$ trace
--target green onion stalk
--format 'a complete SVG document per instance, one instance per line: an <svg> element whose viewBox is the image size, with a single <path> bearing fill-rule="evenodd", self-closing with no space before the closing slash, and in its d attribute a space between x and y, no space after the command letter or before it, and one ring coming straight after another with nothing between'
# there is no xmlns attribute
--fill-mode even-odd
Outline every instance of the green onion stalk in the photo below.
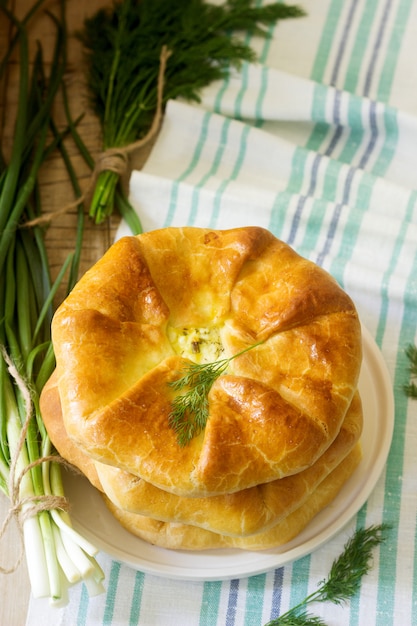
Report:
<svg viewBox="0 0 417 626"><path fill-rule="evenodd" d="M59 132L52 119L52 107L58 90L64 88L62 80L66 62L66 37L64 4L62 0L60 18L49 15L56 32L55 46L48 77L45 69L42 48L39 44L33 59L29 57L28 20L42 2L38 1L27 15L20 21L2 4L0 10L13 25L14 33L9 51L0 62L0 77L4 71L12 49L19 53L19 95L12 149L7 161L0 146L0 488L10 500L10 509L1 531L3 540L12 519L16 519L22 532L22 550L25 554L33 596L50 598L51 604L60 606L66 602L70 585L84 580L91 595L103 592L103 573L95 558L97 549L74 529L68 513L61 472L63 461L54 450L43 422L39 404L41 391L56 366L50 332L54 298L65 276L69 275L67 290L71 289L77 276L83 228L83 207L78 208L78 230L74 251L64 263L55 281L51 279L45 240L45 228L41 226L26 227L27 223L35 221L42 213L38 177L41 166L50 155L56 152L62 156L75 192L79 193L74 173L62 139L77 125L70 118L67 105L68 128ZM12 567L0 567L3 573L14 571L19 561Z"/></svg>

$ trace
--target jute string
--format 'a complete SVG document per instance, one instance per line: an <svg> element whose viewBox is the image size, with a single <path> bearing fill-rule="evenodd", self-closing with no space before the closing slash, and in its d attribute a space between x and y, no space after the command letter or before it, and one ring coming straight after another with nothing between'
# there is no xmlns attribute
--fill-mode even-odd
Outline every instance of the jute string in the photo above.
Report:
<svg viewBox="0 0 417 626"><path fill-rule="evenodd" d="M120 176L124 175L128 170L129 156L132 152L147 145L156 135L160 127L163 115L163 102L164 80L167 62L172 53L165 44L161 49L160 58L160 62L157 81L157 101L155 113L151 126L145 136L138 140L122 147L112 147L107 149L100 153L96 160L87 188L76 200L66 205L59 210L46 213L32 220L25 222L24 226L29 227L46 224L56 217L64 214L80 205L87 199L94 189L95 184L100 173L104 171L110 171L114 172Z"/></svg>
<svg viewBox="0 0 417 626"><path fill-rule="evenodd" d="M31 469L45 462L58 462L73 469L73 466L66 462L63 458L56 455L48 455L40 458L25 466L21 472L17 475L17 466L20 454L24 445L29 425L33 415L33 404L30 390L4 348L2 346L1 351L11 376L21 393L24 401L25 409L25 417L17 444L11 459L7 484L10 502L10 507L0 529L0 540L4 537L11 522L15 520L19 531L20 547L20 552L14 565L10 567L0 566L0 573L9 574L17 570L22 560L24 553L24 544L23 525L25 521L43 511L58 509L65 511L69 511L69 504L65 497L53 495L47 495L20 497L20 489L23 478Z"/></svg>

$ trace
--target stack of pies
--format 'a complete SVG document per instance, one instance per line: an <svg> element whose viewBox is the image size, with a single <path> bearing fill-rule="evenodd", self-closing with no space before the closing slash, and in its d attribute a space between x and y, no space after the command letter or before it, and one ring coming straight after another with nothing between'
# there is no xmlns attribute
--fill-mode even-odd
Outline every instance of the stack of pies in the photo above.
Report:
<svg viewBox="0 0 417 626"><path fill-rule="evenodd" d="M357 387L362 357L360 324L353 302L326 271L301 256L266 230L256 227L216 230L188 227L160 229L120 240L87 272L56 312L51 330L57 365L41 396L41 411L53 444L65 459L79 468L102 494L109 509L125 528L148 542L171 549L196 550L224 547L259 550L280 546L298 535L315 515L333 500L361 460L362 407ZM174 399L191 389L178 390L171 384L181 377L189 363L209 364L235 355L222 375L215 379L207 395L207 422L186 443L180 442L171 420Z"/></svg>

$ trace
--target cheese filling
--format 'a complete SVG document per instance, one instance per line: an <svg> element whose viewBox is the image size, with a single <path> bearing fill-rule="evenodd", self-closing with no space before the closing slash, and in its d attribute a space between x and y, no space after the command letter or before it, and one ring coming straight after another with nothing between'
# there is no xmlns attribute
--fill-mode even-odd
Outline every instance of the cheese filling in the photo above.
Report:
<svg viewBox="0 0 417 626"><path fill-rule="evenodd" d="M195 327L180 328L168 327L168 337L175 353L198 364L212 362L217 360L222 357L224 350L220 337L219 329L215 327L211 328L193 328Z"/></svg>

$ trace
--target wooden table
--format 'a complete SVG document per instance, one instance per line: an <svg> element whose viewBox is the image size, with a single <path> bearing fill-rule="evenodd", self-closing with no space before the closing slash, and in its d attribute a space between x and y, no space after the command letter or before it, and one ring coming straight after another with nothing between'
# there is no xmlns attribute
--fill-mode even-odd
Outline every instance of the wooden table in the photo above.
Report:
<svg viewBox="0 0 417 626"><path fill-rule="evenodd" d="M68 89L73 117L85 113L78 130L94 157L100 151L100 128L94 115L88 110L81 46L73 33L82 26L85 17L95 12L98 7L110 4L102 0L67 0L68 49L68 67L65 78ZM25 622L30 590L24 558L22 563L14 573L8 575L0 574L0 624L11 626L22 626ZM44 211L57 211L75 197L66 172L59 157L53 156L43 168L40 177ZM12 142L18 91L19 60L16 52L11 59L5 79L0 85L0 141L6 156ZM77 216L75 208L52 220L47 232L47 241L52 273L55 277L66 257L73 250ZM84 273L105 251L113 240L119 220L116 216L99 227L86 220L85 234L80 273ZM30 45L32 52L37 38L42 43L46 60L50 59L55 37L53 24L43 11L47 8L56 12L59 4L56 0L46 0L41 10L30 22ZM18 529L12 523L0 544L1 565L11 566L20 550ZM67 145L82 190L87 188L90 177L90 171L72 142L68 141ZM0 59L9 46L10 36L9 22L0 11ZM33 5L34 0L14 0L8 4L19 18ZM8 511L8 499L0 492L0 526ZM65 124L62 102L58 97L55 111L57 120ZM134 163L137 168L145 156L137 155Z"/></svg>

